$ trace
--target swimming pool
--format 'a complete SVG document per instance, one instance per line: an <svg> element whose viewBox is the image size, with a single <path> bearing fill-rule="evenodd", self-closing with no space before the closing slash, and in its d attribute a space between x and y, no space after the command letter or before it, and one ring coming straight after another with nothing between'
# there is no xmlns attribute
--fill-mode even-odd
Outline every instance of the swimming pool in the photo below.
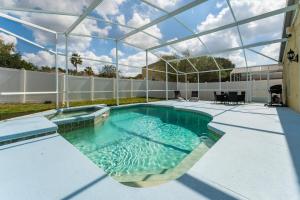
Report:
<svg viewBox="0 0 300 200"><path fill-rule="evenodd" d="M136 106L114 108L110 110L110 115L103 125L97 125L72 131L61 135L71 143L96 164L117 180L123 182L167 181L178 177L186 171L220 138L208 130L207 125L211 120L211 117L195 112L180 110L169 107L142 105L134 105Z"/></svg>

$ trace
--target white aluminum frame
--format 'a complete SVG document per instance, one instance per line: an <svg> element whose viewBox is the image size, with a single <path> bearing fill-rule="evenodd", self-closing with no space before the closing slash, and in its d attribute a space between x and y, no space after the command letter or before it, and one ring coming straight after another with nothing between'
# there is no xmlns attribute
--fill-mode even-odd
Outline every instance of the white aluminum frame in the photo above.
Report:
<svg viewBox="0 0 300 200"><path fill-rule="evenodd" d="M299 3L297 3L297 4L285 7L285 8L280 9L272 11L259 15L241 20L225 25L215 28L205 31L189 36L179 39L175 40L162 44L150 48L147 50L152 50L160 48L174 44L188 40L198 37L206 35L220 31L231 28L238 26L236 25L241 25L245 24L262 19L270 17L284 13L291 11L295 11L295 10L299 9Z"/></svg>
<svg viewBox="0 0 300 200"><path fill-rule="evenodd" d="M179 14L196 6L207 1L208 0L196 0L189 3L171 12L156 19L152 21L147 24L143 25L143 26L136 29L135 30L128 33L124 36L118 39L119 40L123 40L133 35L150 27L168 19Z"/></svg>
<svg viewBox="0 0 300 200"><path fill-rule="evenodd" d="M66 30L65 34L67 35L71 33L87 16L99 5L104 1L102 0L94 0L89 6L75 22Z"/></svg>

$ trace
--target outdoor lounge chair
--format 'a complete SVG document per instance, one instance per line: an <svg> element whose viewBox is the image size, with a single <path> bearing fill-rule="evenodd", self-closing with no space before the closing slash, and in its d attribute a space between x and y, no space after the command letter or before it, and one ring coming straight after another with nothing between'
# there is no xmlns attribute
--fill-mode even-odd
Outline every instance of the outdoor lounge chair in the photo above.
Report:
<svg viewBox="0 0 300 200"><path fill-rule="evenodd" d="M182 97L180 91L174 91L175 99L181 101L186 101L186 99Z"/></svg>
<svg viewBox="0 0 300 200"><path fill-rule="evenodd" d="M199 101L198 91L192 91L191 95L191 99L190 97L189 101Z"/></svg>

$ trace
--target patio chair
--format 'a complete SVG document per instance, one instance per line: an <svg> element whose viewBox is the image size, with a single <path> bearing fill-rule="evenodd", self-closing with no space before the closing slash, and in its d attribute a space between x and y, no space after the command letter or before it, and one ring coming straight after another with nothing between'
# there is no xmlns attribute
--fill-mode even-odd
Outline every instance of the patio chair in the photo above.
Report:
<svg viewBox="0 0 300 200"><path fill-rule="evenodd" d="M239 96L238 94L238 102L243 102L245 104L246 103L245 100L246 92L244 91L243 90Z"/></svg>
<svg viewBox="0 0 300 200"><path fill-rule="evenodd" d="M238 92L229 92L228 95L228 102L238 104Z"/></svg>
<svg viewBox="0 0 300 200"><path fill-rule="evenodd" d="M214 99L215 103L220 102L220 103L224 103L225 102L225 98L224 94L222 94L218 95L216 91L214 91Z"/></svg>
<svg viewBox="0 0 300 200"><path fill-rule="evenodd" d="M176 100L182 101L186 101L186 99L182 97L180 91L174 91L174 95Z"/></svg>
<svg viewBox="0 0 300 200"><path fill-rule="evenodd" d="M191 95L191 99L190 97L189 101L199 101L198 91L192 91Z"/></svg>

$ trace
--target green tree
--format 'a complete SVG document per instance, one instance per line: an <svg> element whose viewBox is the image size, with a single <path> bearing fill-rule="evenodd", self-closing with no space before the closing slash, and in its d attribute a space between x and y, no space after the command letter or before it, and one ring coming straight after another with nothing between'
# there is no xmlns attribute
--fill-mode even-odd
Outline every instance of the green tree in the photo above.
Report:
<svg viewBox="0 0 300 200"><path fill-rule="evenodd" d="M195 66L198 71L203 71L216 70L218 69L212 57L204 56L199 56L201 57L191 58L189 60L183 60L176 62L171 63L174 68L179 71L186 72L193 72L195 71L191 65L191 62ZM199 74L200 82L213 82L218 81L218 72L211 72L209 73L203 73ZM221 69L226 69L233 68L236 66L231 61L225 58L215 57L215 59L219 65ZM165 80L165 73L156 72L152 71L149 71L149 80ZM165 63L162 59L150 65L149 64L149 68L161 71L165 71ZM221 75L222 77L222 81L226 81L229 80L231 70L226 71L222 71ZM190 74L187 78L189 82L197 82L197 74ZM171 60L177 58L175 54L174 56L164 56L163 59L167 60ZM176 76L171 75L167 76L169 81L176 81ZM185 56L190 56L190 52L188 50L182 54ZM176 72L172 67L168 67L168 72ZM185 76L179 76L179 81L185 81ZM143 70L143 74L145 77L145 70Z"/></svg>
<svg viewBox="0 0 300 200"><path fill-rule="evenodd" d="M2 67L20 69L32 70L36 70L39 68L33 64L22 59L21 55L17 52L16 53L14 44L5 44L3 40L0 39L0 66Z"/></svg>
<svg viewBox="0 0 300 200"><path fill-rule="evenodd" d="M81 56L77 53L73 53L70 59L71 63L72 63L76 70L76 74L78 71L78 65L82 65L83 62Z"/></svg>
<svg viewBox="0 0 300 200"><path fill-rule="evenodd" d="M41 69L41 71L46 72L50 72L55 71L55 68L51 68L47 66L42 66Z"/></svg>
<svg viewBox="0 0 300 200"><path fill-rule="evenodd" d="M4 41L3 42L0 38L0 51L1 55L3 55L8 54L8 55L15 51L15 48L13 43L9 44L5 44Z"/></svg>
<svg viewBox="0 0 300 200"><path fill-rule="evenodd" d="M89 66L85 68L84 71L88 76L93 76L94 74L94 73L93 69Z"/></svg>
<svg viewBox="0 0 300 200"><path fill-rule="evenodd" d="M112 65L105 65L99 72L99 76L101 77L114 78L116 77L116 73L117 71L116 67Z"/></svg>
<svg viewBox="0 0 300 200"><path fill-rule="evenodd" d="M135 79L144 79L143 74L139 74L134 77L132 78Z"/></svg>

